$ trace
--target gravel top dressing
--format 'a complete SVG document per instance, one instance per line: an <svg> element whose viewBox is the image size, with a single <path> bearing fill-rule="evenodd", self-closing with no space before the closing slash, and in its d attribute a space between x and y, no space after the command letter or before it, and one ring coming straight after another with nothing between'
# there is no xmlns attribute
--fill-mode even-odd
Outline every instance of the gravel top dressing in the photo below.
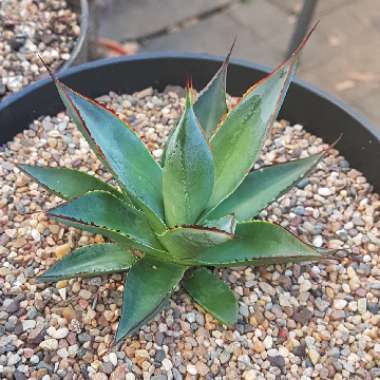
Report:
<svg viewBox="0 0 380 380"><path fill-rule="evenodd" d="M252 267L220 270L220 274L233 288L239 303L239 323L227 329L202 310L180 289L174 294L170 303L159 316L143 327L133 339L129 338L116 347L112 347L112 340L117 326L122 299L122 274L85 280L73 279L51 284L36 284L36 277L76 247L96 242L103 242L103 238L57 224L38 211L49 209L62 201L52 196L16 168L14 162L75 168L110 179L66 115L61 113L55 117L44 117L35 122L25 131L0 149L0 377L7 379L108 379L193 379L197 378L222 379L365 379L380 378L380 315L379 310L380 288L380 200L362 174L351 167L336 149L330 149L315 171L295 188L261 213L259 217L281 224L306 241L320 247L339 248L336 261L301 265L280 265L256 268ZM99 99L123 117L142 137L157 159L161 156L163 142L183 107L182 89L172 87L160 94L149 88L133 95L118 96L112 93ZM304 131L301 125L290 126L285 122L276 122L256 167L288 161L322 151L328 147L322 140Z"/></svg>
<svg viewBox="0 0 380 380"><path fill-rule="evenodd" d="M44 73L45 69L37 55L38 52L46 64L55 69L59 68L62 64L69 59L76 40L80 33L79 16L69 8L66 0L0 0L0 98L19 90L36 79Z"/></svg>

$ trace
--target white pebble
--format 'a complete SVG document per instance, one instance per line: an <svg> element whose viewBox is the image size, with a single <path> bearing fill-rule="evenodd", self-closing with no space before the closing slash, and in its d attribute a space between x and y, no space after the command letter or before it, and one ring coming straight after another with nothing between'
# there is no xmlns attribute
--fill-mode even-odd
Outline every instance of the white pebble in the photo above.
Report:
<svg viewBox="0 0 380 380"><path fill-rule="evenodd" d="M346 307L347 303L347 301L342 299L339 299L334 301L334 308L340 310L344 309Z"/></svg>
<svg viewBox="0 0 380 380"><path fill-rule="evenodd" d="M34 320L23 320L22 323L23 331L24 331L35 328L36 324L36 321Z"/></svg>
<svg viewBox="0 0 380 380"><path fill-rule="evenodd" d="M264 340L263 342L265 347L267 348L265 349L270 349L272 347L273 341L272 337L269 335L267 335Z"/></svg>
<svg viewBox="0 0 380 380"><path fill-rule="evenodd" d="M39 344L39 347L43 349L43 350L52 351L56 350L58 347L58 341L55 339L47 339L43 341Z"/></svg>
<svg viewBox="0 0 380 380"><path fill-rule="evenodd" d="M192 364L188 364L186 368L188 373L191 375L195 376L196 374L197 376L197 371L196 367Z"/></svg>
<svg viewBox="0 0 380 380"><path fill-rule="evenodd" d="M314 246L319 248L322 247L323 243L323 237L320 235L316 235L313 240L313 244Z"/></svg>
<svg viewBox="0 0 380 380"><path fill-rule="evenodd" d="M367 300L365 298L361 298L360 300L359 298L357 305L358 303L358 309L359 313L364 314L367 310Z"/></svg>
<svg viewBox="0 0 380 380"><path fill-rule="evenodd" d="M108 356L110 362L115 366L117 366L118 361L117 356L115 352L111 352Z"/></svg>
<svg viewBox="0 0 380 380"><path fill-rule="evenodd" d="M173 364L172 363L168 358L164 358L161 363L164 370L169 371L173 368Z"/></svg>
<svg viewBox="0 0 380 380"><path fill-rule="evenodd" d="M300 285L300 292L304 293L305 292L309 291L312 287L312 285L310 281L306 280L304 280Z"/></svg>
<svg viewBox="0 0 380 380"><path fill-rule="evenodd" d="M326 187L323 187L318 189L318 194L325 197L330 195L331 194L331 190L330 189Z"/></svg>
<svg viewBox="0 0 380 380"><path fill-rule="evenodd" d="M53 338L58 339L62 339L66 338L69 333L69 332L68 328L64 327L57 329L56 329L52 326L47 329L47 333Z"/></svg>

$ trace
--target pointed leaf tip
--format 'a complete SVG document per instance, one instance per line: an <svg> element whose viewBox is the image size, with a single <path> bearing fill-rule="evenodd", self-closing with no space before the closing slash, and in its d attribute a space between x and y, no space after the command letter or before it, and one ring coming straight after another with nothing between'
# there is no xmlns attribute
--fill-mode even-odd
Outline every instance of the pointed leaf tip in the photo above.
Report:
<svg viewBox="0 0 380 380"><path fill-rule="evenodd" d="M189 265L231 266L242 265L267 265L291 262L314 261L323 259L326 256L310 245L305 243L281 226L272 223L261 221L244 222L237 225L235 234L236 238L214 247L209 248L197 255Z"/></svg>
<svg viewBox="0 0 380 380"><path fill-rule="evenodd" d="M124 192L142 209L146 212L152 224L163 225L162 176L161 169L144 144L128 125L127 125L112 112L102 105L74 91L57 80L56 84L62 100L74 122L97 156L112 173L121 186Z"/></svg>
<svg viewBox="0 0 380 380"><path fill-rule="evenodd" d="M183 285L186 290L195 301L218 320L224 324L231 326L237 322L237 302L233 291L228 287L226 283L217 276L205 268L198 268L190 271L189 275L185 276L183 281Z"/></svg>
<svg viewBox="0 0 380 380"><path fill-rule="evenodd" d="M62 167L63 168L49 167L35 166L24 164L19 164L18 168L27 175L34 179L40 185L62 198L67 199L71 199L90 191L97 190L103 190L111 193L116 196L121 198L122 194L118 190L97 178L86 173L79 171Z"/></svg>
<svg viewBox="0 0 380 380"><path fill-rule="evenodd" d="M47 71L49 75L54 82L57 82L58 80L58 79L54 71L52 71L48 65L44 60L41 55L37 51L37 55L40 60Z"/></svg>
<svg viewBox="0 0 380 380"><path fill-rule="evenodd" d="M230 110L210 139L215 165L215 180L213 192L208 205L209 210L212 210L235 191L242 182L259 156L269 130L277 116L280 110L287 91L297 66L297 58L304 45L312 32L312 29L290 58L286 60L265 77L256 83L247 90L236 107Z"/></svg>
<svg viewBox="0 0 380 380"><path fill-rule="evenodd" d="M228 109L226 101L226 82L228 65L236 40L235 38L224 61L217 72L210 81L200 93L197 100L194 104L194 111L205 133L208 139L216 129L218 124L225 114L227 113Z"/></svg>
<svg viewBox="0 0 380 380"><path fill-rule="evenodd" d="M238 222L247 221L253 218L270 203L285 193L307 176L316 166L319 163L325 152L320 153L305 158L291 161L266 167L250 172L239 187L226 199L209 214L205 216L210 219L220 218L227 214L234 214Z"/></svg>
<svg viewBox="0 0 380 380"><path fill-rule="evenodd" d="M121 316L116 335L116 342L131 334L155 315L160 309L166 299L171 293L182 278L186 267L177 265L172 263L165 263L145 257L135 264L130 270L125 279L123 302Z"/></svg>
<svg viewBox="0 0 380 380"><path fill-rule="evenodd" d="M185 224L193 224L205 208L212 191L214 172L212 154L206 139L200 127L198 119L194 113L188 90L185 109L174 131L170 136L166 146L162 185L165 215L166 221L169 227Z"/></svg>
<svg viewBox="0 0 380 380"><path fill-rule="evenodd" d="M141 211L129 206L113 195L105 191L97 190L85 194L70 201L60 205L48 211L48 215L65 224L87 231L101 234L122 244L154 254L159 252L164 253L162 248L150 226L145 214Z"/></svg>
<svg viewBox="0 0 380 380"><path fill-rule="evenodd" d="M38 278L38 282L45 282L56 281L76 277L92 277L106 274L127 271L138 259L126 248L113 243L98 244L90 245L78 248L58 262Z"/></svg>

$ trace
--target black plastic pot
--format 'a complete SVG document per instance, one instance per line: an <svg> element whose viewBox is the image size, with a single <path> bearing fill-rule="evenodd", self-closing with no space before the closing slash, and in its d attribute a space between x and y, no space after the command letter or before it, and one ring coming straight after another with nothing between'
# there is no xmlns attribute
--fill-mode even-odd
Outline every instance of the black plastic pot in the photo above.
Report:
<svg viewBox="0 0 380 380"><path fill-rule="evenodd" d="M80 15L80 34L71 53L70 58L60 67L59 71L61 72L65 71L70 67L76 64L84 63L88 60L89 54L89 39L88 35L89 31L90 19L89 5L87 0L68 0L68 3L76 13Z"/></svg>
<svg viewBox="0 0 380 380"><path fill-rule="evenodd" d="M198 89L204 86L218 68L222 59L206 55L179 53L150 53L134 56L96 61L69 69L60 77L66 84L91 97L96 97L112 90L118 93L130 93L151 86L161 91L168 85L184 85L189 74L192 75L194 87ZM292 123L300 123L310 132L321 137L327 142L332 142L343 134L337 148L349 160L353 167L363 172L376 189L380 192L380 130L369 124L367 120L353 111L346 105L323 92L297 79L291 86L282 109L280 116ZM64 108L50 79L44 79L29 86L22 91L9 97L0 104L0 144L10 140L17 133L28 127L30 122L42 115L54 115ZM268 69L261 66L240 61L232 61L228 75L228 92L232 95L241 95L247 87L267 73Z"/></svg>

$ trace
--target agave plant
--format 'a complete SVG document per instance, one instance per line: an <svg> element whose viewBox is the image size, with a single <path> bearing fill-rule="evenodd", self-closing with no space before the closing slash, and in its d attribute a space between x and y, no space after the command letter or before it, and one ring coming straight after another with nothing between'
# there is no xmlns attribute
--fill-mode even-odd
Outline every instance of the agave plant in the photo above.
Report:
<svg viewBox="0 0 380 380"><path fill-rule="evenodd" d="M297 183L318 163L323 153L306 158L251 171L260 154L269 129L277 115L296 67L305 40L291 57L265 78L248 89L234 108L228 109L226 101L226 77L229 55L216 74L193 103L191 87L187 89L184 111L168 139L161 164L157 163L135 133L113 113L98 103L75 92L56 79L55 84L71 117L99 159L113 175L120 187L114 187L86 173L65 168L55 168L20 165L21 169L51 191L67 201L46 213L61 223L87 231L104 235L111 242L86 246L75 250L38 278L43 281L54 281L77 276L88 277L117 272L126 272L121 316L116 335L116 342L135 331L158 311L179 283L198 304L224 324L233 325L237 318L237 302L232 291L210 268L249 265L261 265L316 260L323 258L324 252L303 242L279 225L253 219L262 209Z"/></svg>

